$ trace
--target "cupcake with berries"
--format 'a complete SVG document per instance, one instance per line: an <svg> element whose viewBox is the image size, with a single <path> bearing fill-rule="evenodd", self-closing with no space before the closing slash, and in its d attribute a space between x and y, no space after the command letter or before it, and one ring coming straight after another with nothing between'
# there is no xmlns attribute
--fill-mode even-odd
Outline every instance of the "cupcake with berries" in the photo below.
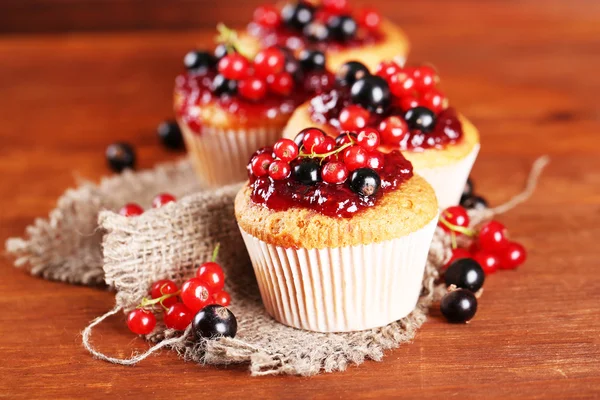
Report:
<svg viewBox="0 0 600 400"><path fill-rule="evenodd" d="M299 126L317 126L338 141L349 135L353 137L367 135L374 129L379 130L381 135L379 150L386 153L399 149L413 165L415 171L424 177L434 188L441 208L458 204L465 184L480 148L478 131L465 117L449 106L448 99L438 87L439 78L435 69L428 65L403 67L392 61L381 62L373 75L361 62L351 61L346 63L337 71L335 89L314 97L296 110L284 132L284 137L293 138Z"/></svg>
<svg viewBox="0 0 600 400"><path fill-rule="evenodd" d="M285 49L273 47L263 49L253 57L249 57L248 53L233 31L221 26L220 43L213 52L195 50L188 53L184 59L186 71L177 77L174 98L174 108L188 152L201 183L207 187L214 187L242 181L246 178L246 163L256 148L272 143L278 138L295 108L314 95L330 90L333 86L334 76L325 69L325 56L322 52L305 50L298 58Z"/></svg>
<svg viewBox="0 0 600 400"><path fill-rule="evenodd" d="M279 7L272 5L264 5L255 9L253 21L249 25L244 40L256 49L277 45L283 46L295 51L306 48L316 48L327 54L329 68L335 70L348 60L359 59L369 67L375 68L381 60L397 56L402 63L408 52L408 42L403 32L394 24L380 15L375 9L370 8L352 9L346 0L298 1L291 0Z"/></svg>
<svg viewBox="0 0 600 400"><path fill-rule="evenodd" d="M280 139L271 147L265 147L256 152L248 166L249 180L235 198L235 214L252 262L265 308L277 320L292 327L321 332L357 331L386 325L409 314L418 300L427 255L438 217L438 207L434 191L424 179L413 173L412 165L398 150L385 153L378 150L380 134L372 129L368 135L348 136L336 141L317 128L307 128L299 132L294 139Z"/></svg>

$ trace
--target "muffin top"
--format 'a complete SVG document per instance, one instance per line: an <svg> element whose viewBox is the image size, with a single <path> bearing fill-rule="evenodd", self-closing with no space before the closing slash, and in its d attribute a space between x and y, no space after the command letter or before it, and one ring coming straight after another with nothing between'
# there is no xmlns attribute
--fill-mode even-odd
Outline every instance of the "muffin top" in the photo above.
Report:
<svg viewBox="0 0 600 400"><path fill-rule="evenodd" d="M411 163L397 150L385 154L376 149L380 140L378 131L366 128L357 135L346 133L333 140L316 128L307 128L300 132L293 141L289 139L281 139L272 147L262 148L253 155L248 166L249 182L236 197L236 216L242 229L266 242L285 247L319 248L353 245L387 240L405 235L424 226L437 215L437 201L433 190L422 178L413 175Z"/></svg>

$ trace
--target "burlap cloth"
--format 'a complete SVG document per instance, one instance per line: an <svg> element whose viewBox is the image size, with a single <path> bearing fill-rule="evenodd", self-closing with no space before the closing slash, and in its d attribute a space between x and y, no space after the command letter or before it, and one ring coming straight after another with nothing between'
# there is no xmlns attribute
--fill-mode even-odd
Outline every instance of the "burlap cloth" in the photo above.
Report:
<svg viewBox="0 0 600 400"><path fill-rule="evenodd" d="M161 165L152 170L135 173L131 172L102 180L100 184L83 183L76 189L67 191L46 220L39 219L27 229L25 239L9 239L6 244L8 252L16 256L15 265L45 278L73 283L93 285L104 283L117 292L115 308L92 322L83 332L84 345L94 356L111 362L128 365L135 364L162 347L172 348L186 360L210 364L249 363L252 375L279 374L310 375L347 369L348 364L361 364L365 359L381 360L385 351L412 340L417 330L425 322L428 307L444 293L442 285L435 285L439 269L450 250L449 237L438 231L434 236L424 276L422 295L414 311L408 316L385 327L355 333L323 334L299 330L279 324L265 312L246 251L234 217L233 199L240 185L228 186L215 191L203 191L196 183L190 163L185 161ZM193 274L197 263L208 260L217 243L222 244L218 260L224 268L227 278L226 288L232 296L231 309L237 318L239 330L236 337L205 341L192 341L189 330L184 333L167 330L161 324L147 339L158 343L147 352L124 360L112 358L101 353L91 343L92 328L109 316L134 308L148 292L150 284L159 279L170 278L180 284ZM178 201L159 209L151 209L135 219L123 217L114 212L124 204L133 201L147 208L156 193L167 191L178 197ZM547 159L539 159L535 164L525 191L500 208L471 214L474 223L511 208L529 196Z"/></svg>

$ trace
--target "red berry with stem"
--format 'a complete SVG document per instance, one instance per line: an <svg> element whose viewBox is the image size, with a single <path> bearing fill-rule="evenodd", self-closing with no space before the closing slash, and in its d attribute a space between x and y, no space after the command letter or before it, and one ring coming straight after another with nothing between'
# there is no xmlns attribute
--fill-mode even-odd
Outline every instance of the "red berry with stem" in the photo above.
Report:
<svg viewBox="0 0 600 400"><path fill-rule="evenodd" d="M382 19L380 14L375 10L370 8L366 8L359 11L356 16L357 22L359 25L365 28L370 31L376 31L379 29Z"/></svg>
<svg viewBox="0 0 600 400"><path fill-rule="evenodd" d="M281 72L267 77L267 84L269 91L275 94L282 96L289 96L294 88L294 79L291 74L285 72Z"/></svg>
<svg viewBox="0 0 600 400"><path fill-rule="evenodd" d="M495 254L489 251L483 250L479 250L473 254L473 258L479 263L486 275L494 273L499 269L500 265L500 258Z"/></svg>
<svg viewBox="0 0 600 400"><path fill-rule="evenodd" d="M243 79L248 76L248 72L250 64L245 57L238 53L231 53L221 58L218 64L218 70L221 75L228 79L233 80L239 80Z"/></svg>
<svg viewBox="0 0 600 400"><path fill-rule="evenodd" d="M434 88L424 93L420 102L422 106L423 106L431 110L436 114L442 111L448 107L448 99L438 88Z"/></svg>
<svg viewBox="0 0 600 400"><path fill-rule="evenodd" d="M281 160L277 160L270 164L269 169L269 175L272 179L277 180L285 180L290 176L291 172L291 168L289 163Z"/></svg>
<svg viewBox="0 0 600 400"><path fill-rule="evenodd" d="M343 132L336 137L335 141L336 145L340 147L347 143L356 143L357 139L357 135L356 134L352 132L346 131L347 132Z"/></svg>
<svg viewBox="0 0 600 400"><path fill-rule="evenodd" d="M524 263L527 257L526 249L520 244L516 242L509 242L506 248L500 252L500 269L514 269Z"/></svg>
<svg viewBox="0 0 600 400"><path fill-rule="evenodd" d="M402 67L396 63L392 61L383 61L377 66L376 70L375 75L379 76L383 78L389 82L390 78L401 70Z"/></svg>
<svg viewBox="0 0 600 400"><path fill-rule="evenodd" d="M265 176L268 174L270 164L273 162L273 158L270 154L266 153L262 153L257 155L252 158L250 166L253 174L258 177Z"/></svg>
<svg viewBox="0 0 600 400"><path fill-rule="evenodd" d="M150 291L150 295L152 299L157 299L165 295L177 293L178 289L177 285L171 280L163 279L165 280L160 280L152 284ZM172 297L166 298L161 302L165 307L169 307L174 304L178 302L176 294Z"/></svg>
<svg viewBox="0 0 600 400"><path fill-rule="evenodd" d="M384 165L384 156L381 152L377 151L373 151L368 154L367 159L367 167L372 169L375 170L380 170Z"/></svg>
<svg viewBox="0 0 600 400"><path fill-rule="evenodd" d="M366 150L370 152L376 150L380 142L380 136L379 132L375 129L371 128L365 128L358 133L357 138L357 144L362 147Z"/></svg>
<svg viewBox="0 0 600 400"><path fill-rule="evenodd" d="M478 235L478 239L479 247L484 250L488 250L494 252L498 252L507 248L509 242L506 235L506 230L504 225L497 221L492 220L482 226Z"/></svg>
<svg viewBox="0 0 600 400"><path fill-rule="evenodd" d="M255 73L258 77L265 78L270 75L279 73L283 71L285 66L286 60L285 55L279 48L271 47L258 52L254 59L254 69Z"/></svg>
<svg viewBox="0 0 600 400"><path fill-rule="evenodd" d="M341 162L327 162L322 168L321 176L324 182L332 184L339 184L345 182L348 177L349 172L345 164Z"/></svg>
<svg viewBox="0 0 600 400"><path fill-rule="evenodd" d="M254 22L266 28L275 28L279 26L281 21L279 10L273 5L263 5L256 8L253 15Z"/></svg>
<svg viewBox="0 0 600 400"><path fill-rule="evenodd" d="M140 335L146 335L151 333L154 329L156 325L156 319L154 315L149 311L141 308L137 308L129 312L127 319L127 324L129 329L134 333Z"/></svg>
<svg viewBox="0 0 600 400"><path fill-rule="evenodd" d="M357 145L347 148L344 152L344 162L349 171L351 172L359 168L365 167L367 162L367 151L361 147Z"/></svg>
<svg viewBox="0 0 600 400"><path fill-rule="evenodd" d="M123 216L128 217L138 216L144 213L144 209L142 207L135 203L128 203L119 210L119 214Z"/></svg>
<svg viewBox="0 0 600 400"><path fill-rule="evenodd" d="M403 140L407 138L410 133L408 126L405 120L398 116L390 116L382 121L379 125L379 129L381 141L384 144L395 146L399 146Z"/></svg>
<svg viewBox="0 0 600 400"><path fill-rule="evenodd" d="M196 313L210 303L211 295L212 295L207 282L203 279L196 277L197 278L192 278L185 282L182 287L180 296L184 304L194 313Z"/></svg>
<svg viewBox="0 0 600 400"><path fill-rule="evenodd" d="M317 128L306 128L300 133L304 133L303 144L304 148L307 152L312 153L315 147L320 145L325 141L325 137L324 132Z"/></svg>
<svg viewBox="0 0 600 400"><path fill-rule="evenodd" d="M213 304L217 304L225 307L229 306L231 302L231 298L228 292L224 291L219 291L213 295Z"/></svg>
<svg viewBox="0 0 600 400"><path fill-rule="evenodd" d="M328 136L326 136L323 142L317 146L314 147L314 152L317 154L323 154L328 153L334 150L336 146L336 144L335 139L332 138Z"/></svg>
<svg viewBox="0 0 600 400"><path fill-rule="evenodd" d="M413 79L409 74L404 71L400 71L390 77L388 81L389 83L390 90L394 95L398 97L402 97L410 94L414 91L415 87L415 83Z"/></svg>
<svg viewBox="0 0 600 400"><path fill-rule="evenodd" d="M339 114L339 118L340 126L342 130L356 131L364 128L367 124L369 120L370 116L369 111L357 105L350 105L343 108Z"/></svg>
<svg viewBox="0 0 600 400"><path fill-rule="evenodd" d="M456 248L452 249L451 255L447 262L444 264L444 268L446 268L455 261L459 259L466 258L471 258L471 254L467 249L461 248Z"/></svg>
<svg viewBox="0 0 600 400"><path fill-rule="evenodd" d="M449 232L454 231L458 233L455 227L462 228L468 228L469 223L470 221L467 212L463 207L459 206L452 206L445 209L442 213L440 217L440 221L438 224L444 231Z"/></svg>
<svg viewBox="0 0 600 400"><path fill-rule="evenodd" d="M437 72L433 67L426 65L421 65L423 66L414 67L409 70L410 71L415 84L415 88L420 91L428 90L432 88L438 83L439 79Z"/></svg>
<svg viewBox="0 0 600 400"><path fill-rule="evenodd" d="M294 141L289 139L284 138L279 140L273 145L273 150L275 154L280 160L288 162L294 159L298 156L299 152L298 146Z"/></svg>
<svg viewBox="0 0 600 400"><path fill-rule="evenodd" d="M266 96L267 91L267 87L266 82L258 78L254 77L250 77L244 79L239 82L238 87L238 93L243 97L250 100L255 101L260 100Z"/></svg>
<svg viewBox="0 0 600 400"><path fill-rule="evenodd" d="M212 261L201 264L197 271L197 278L198 278L205 282L211 292L211 293L215 293L223 289L224 285L225 279L224 273L220 265L213 261Z"/></svg>
<svg viewBox="0 0 600 400"><path fill-rule="evenodd" d="M159 208L169 203L177 201L176 200L176 199L173 195L166 193L161 193L154 198L152 202L152 207L155 208Z"/></svg>
<svg viewBox="0 0 600 400"><path fill-rule="evenodd" d="M165 313L163 317L165 325L169 328L181 331L185 330L191 323L195 315L191 310L182 303L177 302L177 303L171 305Z"/></svg>

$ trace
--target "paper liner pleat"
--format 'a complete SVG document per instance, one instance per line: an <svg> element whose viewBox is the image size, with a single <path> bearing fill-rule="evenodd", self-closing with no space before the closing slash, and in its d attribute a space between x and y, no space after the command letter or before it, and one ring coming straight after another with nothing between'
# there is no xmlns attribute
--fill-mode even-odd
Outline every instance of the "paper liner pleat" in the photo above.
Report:
<svg viewBox="0 0 600 400"><path fill-rule="evenodd" d="M268 313L281 323L297 328L321 332L341 332L362 330L384 326L409 314L417 303L422 285L422 280L428 252L437 221L437 217L424 227L404 237L372 244L324 249L304 249L284 248L268 244L240 229L251 259L264 305Z"/></svg>

